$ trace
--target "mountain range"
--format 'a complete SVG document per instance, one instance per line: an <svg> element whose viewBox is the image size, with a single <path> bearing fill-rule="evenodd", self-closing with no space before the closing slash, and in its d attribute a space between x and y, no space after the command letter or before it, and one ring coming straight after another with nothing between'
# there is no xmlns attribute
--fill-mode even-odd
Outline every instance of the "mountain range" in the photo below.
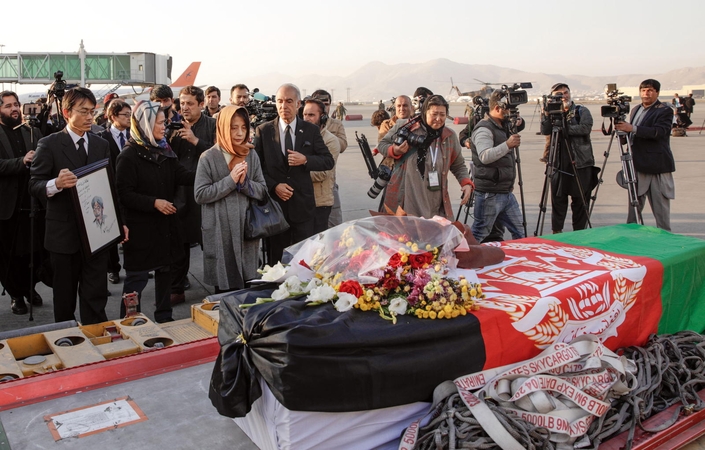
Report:
<svg viewBox="0 0 705 450"><path fill-rule="evenodd" d="M534 88L528 92L530 96L538 96L548 92L551 86L560 81L568 83L574 96L601 95L606 83L615 83L619 86L638 86L640 82L647 78L654 78L662 82L662 90L679 89L684 85L705 84L705 67L686 67L663 73L635 74L596 77L592 76L529 72L491 65L466 64L444 59L436 59L423 63L413 64L407 63L390 65L380 62L373 62L366 64L347 76L326 76L311 74L293 77L280 73L270 73L257 77L256 84L248 83L250 90L257 86L265 94L273 94L279 85L288 81L292 82L309 94L319 88L334 90L333 95L335 101L377 101L381 99L387 100L402 93L409 95L419 86L424 86L436 93L452 98L457 96L456 90L451 90L451 78L462 92L479 90L483 85L476 80L491 83L508 84L531 81ZM348 87L351 94L348 100Z"/></svg>

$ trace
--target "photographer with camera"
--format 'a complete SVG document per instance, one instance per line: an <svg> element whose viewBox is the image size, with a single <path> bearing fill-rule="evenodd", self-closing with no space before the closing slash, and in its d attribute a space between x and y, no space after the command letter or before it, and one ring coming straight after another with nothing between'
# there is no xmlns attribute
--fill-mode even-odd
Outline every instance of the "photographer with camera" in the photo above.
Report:
<svg viewBox="0 0 705 450"><path fill-rule="evenodd" d="M11 298L11 309L14 314L26 314L28 310L24 299L36 306L42 306L42 300L38 293L32 288L30 293L31 252L34 252L34 268L38 267L42 254L44 230L43 215L35 223L35 232L32 236L30 221L32 210L32 204L28 189L30 168L38 141L42 136L40 130L23 122L21 106L17 94L11 91L2 91L0 95L0 282ZM39 280L35 276L34 284Z"/></svg>
<svg viewBox="0 0 705 450"><path fill-rule="evenodd" d="M547 164L551 164L550 184L551 188L551 217L553 234L562 233L567 213L569 195L572 214L572 230L581 230L586 228L588 221L588 206L594 173L592 168L595 163L590 135L593 124L593 119L588 109L580 105L576 105L572 100L569 86L564 83L557 83L551 89L551 96L547 100L548 104L541 117L541 134L550 136L557 141L552 143L556 155L548 155ZM551 135L555 126L558 132Z"/></svg>
<svg viewBox="0 0 705 450"><path fill-rule="evenodd" d="M478 242L482 242L490 233L496 221L510 230L513 240L525 237L522 228L522 214L513 192L516 175L516 162L514 149L520 145L521 139L519 135L510 133L510 110L505 93L498 89L490 95L488 116L476 124L471 137L472 158L475 169L474 177L475 189L474 222L472 228L473 235ZM521 131L525 126L523 119L518 118L516 124L517 131Z"/></svg>
<svg viewBox="0 0 705 450"><path fill-rule="evenodd" d="M428 218L438 215L452 220L453 214L448 188L448 173L452 172L460 184L463 194L460 204L464 204L469 200L473 187L456 134L452 129L444 127L448 112L448 104L442 96L435 95L424 100L420 115L408 120L399 120L378 145L380 153L395 160L393 171L386 190L383 209L396 212L399 207L409 215Z"/></svg>
<svg viewBox="0 0 705 450"><path fill-rule="evenodd" d="M615 122L615 128L619 131L630 133L631 147L633 155L633 163L636 173L638 204L639 213L642 211L647 197L654 215L657 227L665 230L670 231L670 200L675 198L675 186L672 173L675 169L675 164L670 145L670 137L673 112L669 106L659 101L660 83L653 79L647 79L640 84L639 90L642 103L634 108L631 113L630 122ZM627 223L637 223L637 218L634 208L629 208Z"/></svg>

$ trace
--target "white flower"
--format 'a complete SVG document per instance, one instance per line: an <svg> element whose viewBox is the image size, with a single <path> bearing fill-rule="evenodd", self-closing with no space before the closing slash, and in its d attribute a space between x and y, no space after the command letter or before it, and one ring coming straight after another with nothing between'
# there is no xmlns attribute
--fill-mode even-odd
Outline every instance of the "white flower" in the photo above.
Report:
<svg viewBox="0 0 705 450"><path fill-rule="evenodd" d="M403 315L406 313L408 306L406 299L399 297L392 299L388 308L391 313L398 315Z"/></svg>
<svg viewBox="0 0 705 450"><path fill-rule="evenodd" d="M320 279L316 278L312 278L307 285L303 288L303 292L306 293L310 293L310 291L319 286L322 284Z"/></svg>
<svg viewBox="0 0 705 450"><path fill-rule="evenodd" d="M282 300L287 298L291 296L289 292L284 284L283 284L279 286L279 288L272 292L271 297L274 300Z"/></svg>
<svg viewBox="0 0 705 450"><path fill-rule="evenodd" d="M282 285L287 290L292 293L302 292L301 280L295 275L294 275L287 278Z"/></svg>
<svg viewBox="0 0 705 450"><path fill-rule="evenodd" d="M340 292L338 295L338 300L334 304L335 309L340 312L344 312L349 310L353 308L358 299L353 295L349 293L344 292Z"/></svg>
<svg viewBox="0 0 705 450"><path fill-rule="evenodd" d="M324 284L311 290L306 300L308 302L316 302L314 301L323 302L327 302L331 300L336 294L335 289L329 285Z"/></svg>
<svg viewBox="0 0 705 450"><path fill-rule="evenodd" d="M267 281L276 281L283 277L286 273L286 268L279 262L272 267L267 264L261 272L263 276L262 275L262 280Z"/></svg>

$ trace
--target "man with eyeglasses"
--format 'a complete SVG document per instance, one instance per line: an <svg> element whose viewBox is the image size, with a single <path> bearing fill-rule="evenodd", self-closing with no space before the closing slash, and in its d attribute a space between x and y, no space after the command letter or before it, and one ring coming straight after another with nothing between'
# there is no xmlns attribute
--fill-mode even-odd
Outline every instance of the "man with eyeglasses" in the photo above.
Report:
<svg viewBox="0 0 705 450"><path fill-rule="evenodd" d="M30 234L30 211L32 206L28 192L29 168L33 159L38 140L42 137L40 130L23 123L22 110L17 93L3 90L0 94L0 282L11 297L11 311L15 314L26 314L28 310L24 299L36 306L42 305L42 299L32 286L30 291L30 259L34 251L34 267L40 267L43 233L43 223L36 224L34 235ZM33 239L34 248L30 248ZM34 284L39 280L35 277Z"/></svg>
<svg viewBox="0 0 705 450"><path fill-rule="evenodd" d="M324 90L320 89L313 92L312 97L321 101L326 107L325 113L328 117L326 124L324 128L338 138L341 155L347 148L347 139L346 134L342 120L336 119L330 117L330 108L332 100L331 94ZM333 227L342 224L342 211L339 193L339 189L336 182L333 190L334 202L329 218L328 226Z"/></svg>
<svg viewBox="0 0 705 450"><path fill-rule="evenodd" d="M75 320L76 298L78 293L79 300L80 322L85 325L107 321L105 309L107 302L107 281L105 273L108 262L108 252L104 251L85 259L81 251L81 240L71 192L78 180L73 171L84 166L110 157L110 149L107 141L89 132L92 124L96 105L94 94L86 88L77 87L66 92L62 102L62 111L67 123L67 127L40 140L30 170L29 188L32 195L46 205L46 221L45 248L49 251L53 270L53 292L54 318L56 322Z"/></svg>
<svg viewBox="0 0 705 450"><path fill-rule="evenodd" d="M107 106L105 110L105 115L108 120L109 127L98 135L109 143L111 164L115 169L117 157L130 138L131 114L131 107L124 100L118 99L113 99ZM121 267L118 249L118 245L114 245L109 251L108 279L111 284L118 284L120 281L120 273Z"/></svg>

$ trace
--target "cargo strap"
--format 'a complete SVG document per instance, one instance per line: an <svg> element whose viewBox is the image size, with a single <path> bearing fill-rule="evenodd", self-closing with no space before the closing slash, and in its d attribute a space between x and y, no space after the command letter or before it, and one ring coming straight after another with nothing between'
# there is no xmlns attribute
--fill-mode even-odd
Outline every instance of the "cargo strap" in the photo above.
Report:
<svg viewBox="0 0 705 450"><path fill-rule="evenodd" d="M482 448L493 441L503 449L519 450L545 444L547 440L560 447L572 447L577 438L584 435L595 418L605 415L610 407L609 399L626 394L636 387L635 366L602 345L598 338L592 335L584 335L567 344L556 342L535 358L519 363L460 377L452 382L462 403L452 400L451 410L464 405L470 414L459 420L472 419L470 425L485 431L473 443L463 439L463 448ZM419 438L421 420L411 425L402 437L399 449L425 448L424 443L453 449L458 446L456 425L449 425L458 418L456 410L451 414L443 408L437 398L450 391L452 396L457 393L449 389L450 381L439 386L434 396L434 406L429 414L431 422L437 424L439 419L449 421L448 425L431 431ZM507 427L510 415L527 425ZM465 429L461 435L468 436L470 430Z"/></svg>

